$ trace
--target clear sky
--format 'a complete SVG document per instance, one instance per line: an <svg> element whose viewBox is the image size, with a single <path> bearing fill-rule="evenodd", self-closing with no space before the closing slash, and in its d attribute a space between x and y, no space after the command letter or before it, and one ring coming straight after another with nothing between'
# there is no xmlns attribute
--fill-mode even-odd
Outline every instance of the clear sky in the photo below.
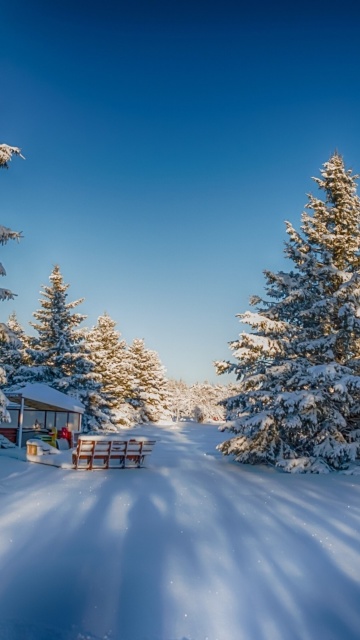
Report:
<svg viewBox="0 0 360 640"><path fill-rule="evenodd" d="M1 172L1 223L24 233L24 240L4 246L1 257L8 274L1 284L19 293L15 301L2 304L2 322L14 309L25 329L39 305L39 289L47 280L54 264L59 264L69 288L69 299L86 298L79 310L88 315L86 325L91 327L105 310L110 314L126 341L141 336L148 347L157 350L170 376L191 382L205 380L228 382L228 377L217 378L211 362L231 356L227 343L236 338L241 328L234 314L246 311L250 294L263 294L263 269L283 269L284 219L298 227L308 191L316 191L310 177L319 175L319 169L335 149L343 155L346 165L360 173L360 6L356 3L305 2L297 3L256 2L253 8L246 2L125 1L86 1L13 0L1 3L1 129L0 142L21 146L26 160L13 159L10 170Z"/></svg>

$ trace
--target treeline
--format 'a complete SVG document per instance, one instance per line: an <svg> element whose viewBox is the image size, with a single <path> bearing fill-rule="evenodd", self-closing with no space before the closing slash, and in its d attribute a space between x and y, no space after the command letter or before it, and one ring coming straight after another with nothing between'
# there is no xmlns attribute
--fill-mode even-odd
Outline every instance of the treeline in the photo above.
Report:
<svg viewBox="0 0 360 640"><path fill-rule="evenodd" d="M182 381L168 380L163 366L157 353L147 348L143 339L136 339L128 346L116 327L116 322L106 313L99 317L96 325L90 329L80 328L86 317L75 310L83 300L68 302L67 298L69 285L64 283L60 268L56 264L49 278L49 285L42 287L39 309L33 314L35 320L30 323L36 335L28 335L19 323L15 314L11 314L6 325L2 325L0 336L0 360L4 373L1 386L4 393L26 383L39 382L80 399L85 406L84 425L85 430L117 428L150 421L190 418L197 421L220 420L224 419L224 408L217 404L229 394L229 388L205 383L188 386Z"/></svg>

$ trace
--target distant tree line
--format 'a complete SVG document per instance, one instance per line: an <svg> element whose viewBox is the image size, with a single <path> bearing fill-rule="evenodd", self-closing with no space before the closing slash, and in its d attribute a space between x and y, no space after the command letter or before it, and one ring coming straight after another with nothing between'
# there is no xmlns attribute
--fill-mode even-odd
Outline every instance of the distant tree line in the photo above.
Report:
<svg viewBox="0 0 360 640"><path fill-rule="evenodd" d="M36 335L27 335L17 319L15 313L10 314L7 324L8 333L6 339L0 339L0 359L4 372L2 386L4 393L26 383L40 382L80 399L85 406L84 425L85 430L119 428L149 421L191 419L201 422L211 420L218 421L224 419L224 408L217 404L228 395L230 389L208 383L188 385L181 381L169 380L157 353L145 347L144 339L136 339L128 346L117 329L115 321L106 313L99 317L95 326L89 329L79 327L86 317L74 310L83 300L67 301L68 284L64 284L60 268L56 264L49 278L50 284L42 289L39 309L33 313L35 321L30 323Z"/></svg>

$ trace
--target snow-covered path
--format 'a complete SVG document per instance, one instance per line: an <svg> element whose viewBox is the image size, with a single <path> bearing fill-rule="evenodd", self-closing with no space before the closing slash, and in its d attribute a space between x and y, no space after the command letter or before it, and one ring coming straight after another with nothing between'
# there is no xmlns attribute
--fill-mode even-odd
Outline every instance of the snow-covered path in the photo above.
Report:
<svg viewBox="0 0 360 640"><path fill-rule="evenodd" d="M172 427L151 427L142 431L159 439L146 469L102 472L75 472L0 457L0 640L70 640L92 638L124 640L357 640L360 636L360 477L339 475L321 476L287 475L264 468L242 467L220 457L214 446L225 438L214 426L183 423Z"/></svg>

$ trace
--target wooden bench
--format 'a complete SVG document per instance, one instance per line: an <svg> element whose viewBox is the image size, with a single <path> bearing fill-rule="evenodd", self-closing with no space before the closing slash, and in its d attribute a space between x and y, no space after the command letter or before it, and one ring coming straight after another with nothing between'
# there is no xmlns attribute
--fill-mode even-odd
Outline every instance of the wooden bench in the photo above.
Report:
<svg viewBox="0 0 360 640"><path fill-rule="evenodd" d="M75 469L93 470L97 469L110 469L130 467L139 467L143 466L145 457L151 453L156 441L150 440L123 440L112 438L107 440L102 436L91 436L81 437L80 435L76 448L73 452L72 457L72 461Z"/></svg>

